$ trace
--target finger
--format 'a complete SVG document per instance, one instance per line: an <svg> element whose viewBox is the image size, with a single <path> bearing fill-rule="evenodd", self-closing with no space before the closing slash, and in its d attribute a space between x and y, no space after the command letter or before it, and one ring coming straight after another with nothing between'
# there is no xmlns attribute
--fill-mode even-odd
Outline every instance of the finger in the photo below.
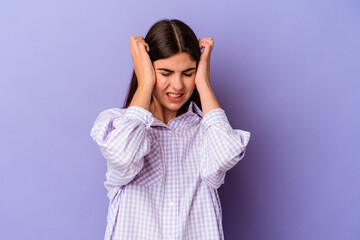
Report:
<svg viewBox="0 0 360 240"><path fill-rule="evenodd" d="M129 41L130 48L132 51L133 52L137 54L138 52L139 47L138 44L141 40L142 37L140 36L131 36L130 39L130 43Z"/></svg>
<svg viewBox="0 0 360 240"><path fill-rule="evenodd" d="M150 51L150 47L149 46L145 41L143 38L139 38L136 40L139 45L137 46L141 48L141 44L145 50L145 51L149 52Z"/></svg>
<svg viewBox="0 0 360 240"><path fill-rule="evenodd" d="M206 40L213 41L213 38L209 37L210 38L199 38L199 40Z"/></svg>
<svg viewBox="0 0 360 240"><path fill-rule="evenodd" d="M131 36L130 39L130 43L141 43L146 46L147 44L142 36Z"/></svg>
<svg viewBox="0 0 360 240"><path fill-rule="evenodd" d="M137 40L145 39L141 36L130 36L133 38Z"/></svg>
<svg viewBox="0 0 360 240"><path fill-rule="evenodd" d="M134 37L130 37L129 45L132 56L134 57L134 55L137 55L137 51L138 52L136 39Z"/></svg>
<svg viewBox="0 0 360 240"><path fill-rule="evenodd" d="M211 52L211 44L207 42L203 41L200 43L200 49L204 48L204 49L203 53L207 53Z"/></svg>
<svg viewBox="0 0 360 240"><path fill-rule="evenodd" d="M206 43L210 45L210 50L212 50L214 45L214 43L212 39L213 38L203 38L205 39L201 39L200 41L201 45L202 43Z"/></svg>
<svg viewBox="0 0 360 240"><path fill-rule="evenodd" d="M135 42L144 41L143 37L139 36L131 36L130 38L130 42Z"/></svg>
<svg viewBox="0 0 360 240"><path fill-rule="evenodd" d="M199 42L205 41L206 42L208 42L213 44L214 43L213 38L201 38L200 37Z"/></svg>
<svg viewBox="0 0 360 240"><path fill-rule="evenodd" d="M145 42L145 47L147 52L151 51L150 50L149 45L146 43Z"/></svg>
<svg viewBox="0 0 360 240"><path fill-rule="evenodd" d="M215 45L214 44L213 40L209 39L203 39L202 42L205 42L211 45Z"/></svg>
<svg viewBox="0 0 360 240"><path fill-rule="evenodd" d="M150 49L148 44L143 42L137 42L137 45L138 51L143 52L148 52Z"/></svg>
<svg viewBox="0 0 360 240"><path fill-rule="evenodd" d="M214 43L213 38L201 38L200 37L199 42L207 42L211 44L212 46Z"/></svg>
<svg viewBox="0 0 360 240"><path fill-rule="evenodd" d="M206 42L205 42L203 38L199 39L199 46L201 51L203 48L205 49L206 46L205 45Z"/></svg>

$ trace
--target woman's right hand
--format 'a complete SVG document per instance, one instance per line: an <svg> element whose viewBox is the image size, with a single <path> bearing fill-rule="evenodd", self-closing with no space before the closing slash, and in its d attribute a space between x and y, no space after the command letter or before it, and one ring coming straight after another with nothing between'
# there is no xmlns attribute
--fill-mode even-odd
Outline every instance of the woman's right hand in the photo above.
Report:
<svg viewBox="0 0 360 240"><path fill-rule="evenodd" d="M153 87L155 84L156 80L155 71L149 55L148 53L149 49L149 45L147 44L142 36L132 36L131 35L129 44L132 57L134 63L134 67L135 73L137 77L138 82L138 86L142 87L145 86L149 86Z"/></svg>

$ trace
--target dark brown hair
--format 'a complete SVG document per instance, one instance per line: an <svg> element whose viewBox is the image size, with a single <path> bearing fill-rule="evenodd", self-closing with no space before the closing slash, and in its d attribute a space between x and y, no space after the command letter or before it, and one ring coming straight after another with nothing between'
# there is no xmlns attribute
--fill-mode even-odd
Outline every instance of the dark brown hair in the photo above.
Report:
<svg viewBox="0 0 360 240"><path fill-rule="evenodd" d="M152 62L153 62L159 59L168 58L178 53L183 52L189 53L196 62L196 66L197 68L200 58L201 52L196 35L190 27L180 20L174 19L170 20L166 18L155 23L150 29L144 39L146 43L148 43L150 50L148 53ZM133 69L132 77L126 99L125 99L123 107L127 108L130 104L138 86L137 78L134 70ZM182 111L186 111L191 101L194 101L200 109L202 109L199 94L195 86L193 94L185 104L181 107ZM151 101L153 101L153 97L151 97Z"/></svg>

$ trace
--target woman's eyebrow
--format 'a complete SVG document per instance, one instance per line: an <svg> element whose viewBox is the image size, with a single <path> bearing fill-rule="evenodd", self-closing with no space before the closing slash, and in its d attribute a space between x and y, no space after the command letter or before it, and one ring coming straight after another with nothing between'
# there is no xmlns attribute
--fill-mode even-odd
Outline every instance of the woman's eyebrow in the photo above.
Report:
<svg viewBox="0 0 360 240"><path fill-rule="evenodd" d="M165 68L157 68L157 70L161 70L173 73L175 71ZM197 68L189 68L185 70L182 72L187 72L191 70L195 70Z"/></svg>
<svg viewBox="0 0 360 240"><path fill-rule="evenodd" d="M196 68L189 68L185 70L182 72L187 72L192 70L196 70Z"/></svg>
<svg viewBox="0 0 360 240"><path fill-rule="evenodd" d="M169 72L174 72L174 71L164 68L157 68L157 70L163 70Z"/></svg>

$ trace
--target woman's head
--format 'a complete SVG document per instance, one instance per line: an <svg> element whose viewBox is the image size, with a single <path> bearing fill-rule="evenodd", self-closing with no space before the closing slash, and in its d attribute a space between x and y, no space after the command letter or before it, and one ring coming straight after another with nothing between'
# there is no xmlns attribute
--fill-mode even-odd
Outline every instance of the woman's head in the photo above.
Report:
<svg viewBox="0 0 360 240"><path fill-rule="evenodd" d="M200 98L194 84L196 71L200 58L201 53L197 37L190 27L181 21L176 19L170 20L164 19L154 24L150 29L145 37L145 41L149 46L150 50L148 53L155 69L156 81L151 101L154 101L171 110L181 109L184 111L192 100L201 108ZM137 79L134 70L133 75L131 80L128 94L124 104L125 108L129 106L133 96L137 88ZM176 98L172 99L166 95L169 92L180 93L184 94L177 103Z"/></svg>

